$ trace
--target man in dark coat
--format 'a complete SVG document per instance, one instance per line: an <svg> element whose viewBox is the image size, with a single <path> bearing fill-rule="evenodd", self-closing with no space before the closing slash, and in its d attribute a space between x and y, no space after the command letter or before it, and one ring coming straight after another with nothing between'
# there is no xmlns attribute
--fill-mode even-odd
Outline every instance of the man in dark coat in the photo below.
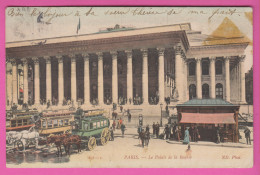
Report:
<svg viewBox="0 0 260 175"><path fill-rule="evenodd" d="M156 138L159 138L159 134L160 126L158 122L157 121L156 128Z"/></svg>
<svg viewBox="0 0 260 175"><path fill-rule="evenodd" d="M250 132L251 134L251 132L247 126L244 131L246 140L248 145L249 143L251 146Z"/></svg>
<svg viewBox="0 0 260 175"><path fill-rule="evenodd" d="M193 132L194 137L193 140L194 138L194 142L198 142L198 141L199 137L198 139L199 135L199 131L196 125Z"/></svg>
<svg viewBox="0 0 260 175"><path fill-rule="evenodd" d="M164 132L166 136L166 140L170 139L169 138L170 132L169 126L167 125L166 125L164 131Z"/></svg>
<svg viewBox="0 0 260 175"><path fill-rule="evenodd" d="M152 126L153 130L153 135L155 135L156 131L156 125L154 121Z"/></svg>

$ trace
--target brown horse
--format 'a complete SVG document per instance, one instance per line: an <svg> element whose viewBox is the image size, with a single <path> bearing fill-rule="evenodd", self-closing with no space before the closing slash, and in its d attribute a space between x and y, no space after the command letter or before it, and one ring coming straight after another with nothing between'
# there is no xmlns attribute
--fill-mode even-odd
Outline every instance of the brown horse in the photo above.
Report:
<svg viewBox="0 0 260 175"><path fill-rule="evenodd" d="M67 136L67 134L62 134L64 135L51 135L48 137L47 138L47 145L51 144L49 143L54 143L57 148L57 156L61 155L62 157L62 152L61 147L63 143L63 141Z"/></svg>
<svg viewBox="0 0 260 175"><path fill-rule="evenodd" d="M80 136L76 135L66 135L68 136L64 138L63 143L65 151L67 155L70 155L70 148L72 144L76 144L77 145L78 153L81 152L81 146L80 148L81 143L81 139Z"/></svg>

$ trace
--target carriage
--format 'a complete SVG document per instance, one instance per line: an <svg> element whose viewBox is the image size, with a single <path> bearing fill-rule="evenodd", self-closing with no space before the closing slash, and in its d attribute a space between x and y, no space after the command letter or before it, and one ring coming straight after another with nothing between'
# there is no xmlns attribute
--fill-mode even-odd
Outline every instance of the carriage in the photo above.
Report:
<svg viewBox="0 0 260 175"><path fill-rule="evenodd" d="M38 128L39 134L43 136L47 136L51 134L62 134L68 132L70 132L71 127L70 125L73 120L74 122L74 117L75 111L65 110L61 110L57 111L44 111L42 114L42 116L38 124Z"/></svg>
<svg viewBox="0 0 260 175"><path fill-rule="evenodd" d="M81 110L77 110L74 120L72 124L72 135L76 135L80 136L83 145L84 144L90 151L95 148L97 144L106 145L110 138L110 132L109 130L110 122L108 118L104 117L104 110L100 109L100 110L95 109L97 110L89 110L85 111Z"/></svg>
<svg viewBox="0 0 260 175"><path fill-rule="evenodd" d="M6 131L18 131L27 130L33 126L34 126L36 119L39 114L38 111L34 110L30 111L15 111L17 112L7 111L6 114Z"/></svg>

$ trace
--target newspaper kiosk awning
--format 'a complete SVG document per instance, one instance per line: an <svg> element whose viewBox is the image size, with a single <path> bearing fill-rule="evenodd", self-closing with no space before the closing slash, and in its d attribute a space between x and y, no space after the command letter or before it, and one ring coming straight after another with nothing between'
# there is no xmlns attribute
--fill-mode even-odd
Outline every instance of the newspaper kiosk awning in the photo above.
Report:
<svg viewBox="0 0 260 175"><path fill-rule="evenodd" d="M235 124L234 115L234 113L181 113L182 117L180 123L189 123L206 124Z"/></svg>

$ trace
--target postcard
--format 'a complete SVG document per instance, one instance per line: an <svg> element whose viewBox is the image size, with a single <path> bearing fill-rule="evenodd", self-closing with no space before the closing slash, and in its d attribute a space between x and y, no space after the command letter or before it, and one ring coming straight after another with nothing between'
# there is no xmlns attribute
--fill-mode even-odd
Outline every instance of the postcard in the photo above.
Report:
<svg viewBox="0 0 260 175"><path fill-rule="evenodd" d="M6 53L6 119L6 167L11 168L253 168L253 114L253 13L251 7L108 7L22 7L6 7L5 45Z"/></svg>

